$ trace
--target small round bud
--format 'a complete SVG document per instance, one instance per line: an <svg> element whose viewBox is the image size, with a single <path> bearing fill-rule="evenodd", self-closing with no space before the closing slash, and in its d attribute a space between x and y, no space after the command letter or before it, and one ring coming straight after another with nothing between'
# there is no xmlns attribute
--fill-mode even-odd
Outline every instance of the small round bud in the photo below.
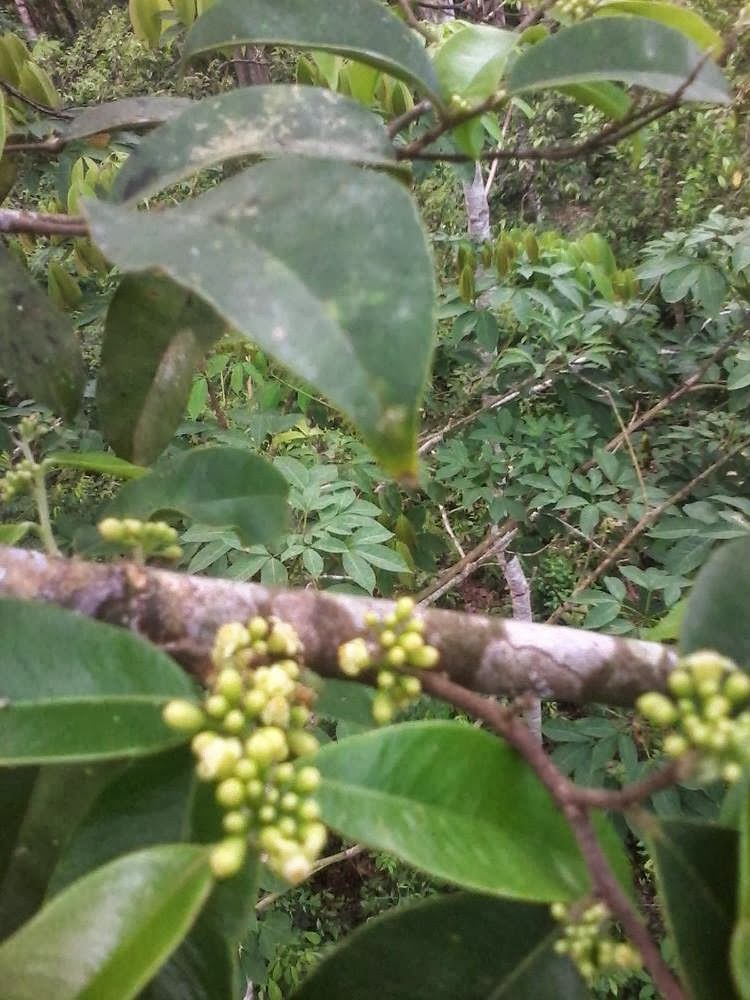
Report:
<svg viewBox="0 0 750 1000"><path fill-rule="evenodd" d="M328 833L325 825L319 822L313 822L306 826L301 834L301 841L305 852L308 857L314 857L318 856L325 846L328 838Z"/></svg>
<svg viewBox="0 0 750 1000"><path fill-rule="evenodd" d="M123 540L124 531L122 523L120 519L109 517L102 520L97 524L97 529L103 540L115 543Z"/></svg>
<svg viewBox="0 0 750 1000"><path fill-rule="evenodd" d="M315 799L309 798L300 803L297 813L299 819L306 822L311 822L320 819L321 811L318 803Z"/></svg>
<svg viewBox="0 0 750 1000"><path fill-rule="evenodd" d="M215 794L216 800L220 805L227 809L235 809L243 803L245 798L245 789L241 781L237 778L232 777L223 781L217 786Z"/></svg>
<svg viewBox="0 0 750 1000"><path fill-rule="evenodd" d="M394 714L394 706L390 697L383 692L378 692L373 699L372 708L373 720L380 725L384 725L391 722Z"/></svg>
<svg viewBox="0 0 750 1000"><path fill-rule="evenodd" d="M395 645L388 649L385 658L386 662L390 667L397 668L403 667L407 660L407 652L399 645Z"/></svg>
<svg viewBox="0 0 750 1000"><path fill-rule="evenodd" d="M694 690L691 676L687 671L680 669L676 669L667 677L667 686L670 692L677 698L688 697L693 694Z"/></svg>
<svg viewBox="0 0 750 1000"><path fill-rule="evenodd" d="M321 781L321 776L319 770L312 766L305 766L300 768L296 775L294 786L297 791L302 794L309 794L315 791L319 788Z"/></svg>
<svg viewBox="0 0 750 1000"><path fill-rule="evenodd" d="M305 731L295 730L288 733L288 742L289 748L293 756L298 757L304 757L313 755L319 750L319 741L310 733Z"/></svg>
<svg viewBox="0 0 750 1000"><path fill-rule="evenodd" d="M163 719L167 726L177 731L189 734L196 733L206 722L204 713L198 705L185 699L174 699L166 704L162 712Z"/></svg>
<svg viewBox="0 0 750 1000"><path fill-rule="evenodd" d="M233 776L236 766L242 755L241 745L237 739L226 739L216 736L205 748L201 753L199 762L196 770L199 777L203 780L219 780Z"/></svg>
<svg viewBox="0 0 750 1000"><path fill-rule="evenodd" d="M551 916L557 921L560 922L567 920L568 911L567 907L563 902L558 901L551 904L550 909Z"/></svg>
<svg viewBox="0 0 750 1000"><path fill-rule="evenodd" d="M673 724L677 718L677 710L674 704L665 696L657 692L649 692L637 698L636 705L639 712L647 719L655 725L661 728L665 728Z"/></svg>
<svg viewBox="0 0 750 1000"><path fill-rule="evenodd" d="M689 655L682 661L681 666L690 671L697 684L706 681L720 681L727 670L733 669L734 663L712 650L702 650Z"/></svg>
<svg viewBox="0 0 750 1000"><path fill-rule="evenodd" d="M729 674L724 683L723 692L724 696L730 700L734 705L739 704L750 698L750 677L745 673L738 670Z"/></svg>
<svg viewBox="0 0 750 1000"><path fill-rule="evenodd" d="M247 847L244 838L232 837L221 842L211 851L209 859L211 869L217 879L228 878L238 873L244 863Z"/></svg>
<svg viewBox="0 0 750 1000"><path fill-rule="evenodd" d="M310 710L303 705L293 705L290 710L290 726L294 728L302 728L310 720L311 714Z"/></svg>
<svg viewBox="0 0 750 1000"><path fill-rule="evenodd" d="M196 756L201 756L207 746L211 744L217 737L214 732L204 730L196 734L191 742L191 749Z"/></svg>
<svg viewBox="0 0 750 1000"><path fill-rule="evenodd" d="M263 799L265 789L262 781L258 778L254 778L247 782L245 788L247 798L249 802L258 803Z"/></svg>
<svg viewBox="0 0 750 1000"><path fill-rule="evenodd" d="M249 814L245 811L235 810L225 814L222 820L222 826L225 832L232 835L239 835L247 832L249 824Z"/></svg>
<svg viewBox="0 0 750 1000"><path fill-rule="evenodd" d="M731 705L728 699L721 695L717 694L710 698L707 702L704 708L704 718L710 721L714 721L725 717L730 713Z"/></svg>
<svg viewBox="0 0 750 1000"><path fill-rule="evenodd" d="M439 658L439 652L434 646L424 645L412 651L409 655L409 661L411 665L419 669L432 669L438 664Z"/></svg>
<svg viewBox="0 0 750 1000"><path fill-rule="evenodd" d="M424 639L420 634L413 632L405 632L400 637L398 641L401 647L411 659L411 654L420 649L424 646Z"/></svg>
<svg viewBox="0 0 750 1000"><path fill-rule="evenodd" d="M422 684L418 677L406 676L402 680L402 689L405 695L410 699L418 697L422 691Z"/></svg>
<svg viewBox="0 0 750 1000"><path fill-rule="evenodd" d="M415 603L412 597L404 596L397 600L394 610L394 612L398 620L404 621L411 617L415 610Z"/></svg>
<svg viewBox="0 0 750 1000"><path fill-rule="evenodd" d="M371 666L369 650L367 644L363 638L359 637L339 645L338 656L339 668L344 675L351 677L356 677L364 670Z"/></svg>
<svg viewBox="0 0 750 1000"><path fill-rule="evenodd" d="M396 678L392 671L382 670L378 672L377 682L378 688L386 691L392 689L396 682Z"/></svg>
<svg viewBox="0 0 750 1000"><path fill-rule="evenodd" d="M273 773L273 779L276 784L281 786L286 785L291 785L295 780L297 773L294 765L290 762L285 762L277 765Z"/></svg>
<svg viewBox="0 0 750 1000"><path fill-rule="evenodd" d="M243 712L239 709L232 709L227 713L222 722L223 729L227 732L233 735L237 735L241 733L245 727L247 721Z"/></svg>
<svg viewBox="0 0 750 1000"><path fill-rule="evenodd" d="M663 745L664 751L669 757L678 758L684 755L689 750L689 745L686 739L682 736L676 733L670 733L664 737Z"/></svg>
<svg viewBox="0 0 750 1000"><path fill-rule="evenodd" d="M238 702L243 693L244 687L242 676L238 670L229 667L221 670L216 680L215 687L216 692L224 697L230 702Z"/></svg>
<svg viewBox="0 0 750 1000"><path fill-rule="evenodd" d="M246 757L244 757L238 761L235 770L235 774L241 781L248 782L258 777L259 771L257 764L252 760Z"/></svg>
<svg viewBox="0 0 750 1000"><path fill-rule="evenodd" d="M269 631L269 626L267 620L261 616L255 616L248 621L247 628L251 640L256 640L265 639Z"/></svg>
<svg viewBox="0 0 750 1000"><path fill-rule="evenodd" d="M372 611L367 611L364 616L364 622L368 627L372 628L378 625L380 621L379 617L377 613Z"/></svg>
<svg viewBox="0 0 750 1000"><path fill-rule="evenodd" d="M243 707L247 715L251 718L255 718L259 716L265 707L268 699L266 693L254 687L252 690L248 691L243 700Z"/></svg>
<svg viewBox="0 0 750 1000"><path fill-rule="evenodd" d="M727 784L734 784L740 780L742 776L742 768L740 764L736 762L727 762L722 770L722 777Z"/></svg>
<svg viewBox="0 0 750 1000"><path fill-rule="evenodd" d="M206 699L205 704L205 712L212 718L217 719L221 719L226 715L229 710L229 704L226 698L220 694L213 694Z"/></svg>
<svg viewBox="0 0 750 1000"><path fill-rule="evenodd" d="M270 698L261 713L261 720L265 725L277 727L284 729L288 727L290 719L290 710L288 701L281 694Z"/></svg>
<svg viewBox="0 0 750 1000"><path fill-rule="evenodd" d="M258 815L260 822L266 825L274 823L277 817L277 811L273 805L269 804L263 804L258 811Z"/></svg>
<svg viewBox="0 0 750 1000"><path fill-rule="evenodd" d="M312 866L309 860L301 853L288 857L282 864L280 873L285 880L291 885L297 885L310 875L312 870Z"/></svg>
<svg viewBox="0 0 750 1000"><path fill-rule="evenodd" d="M293 792L285 792L280 799L280 808L285 812L295 812L299 805L299 796Z"/></svg>
<svg viewBox="0 0 750 1000"><path fill-rule="evenodd" d="M277 824L276 824L280 833L286 838L296 838L298 831L298 825L294 818L288 815L284 815L279 820Z"/></svg>
<svg viewBox="0 0 750 1000"><path fill-rule="evenodd" d="M396 643L397 637L395 632L390 629L386 629L380 633L378 641L383 649L388 649Z"/></svg>
<svg viewBox="0 0 750 1000"><path fill-rule="evenodd" d="M212 661L219 666L230 660L237 651L248 644L250 640L247 628L238 622L228 622L219 628L216 635L212 652Z"/></svg>

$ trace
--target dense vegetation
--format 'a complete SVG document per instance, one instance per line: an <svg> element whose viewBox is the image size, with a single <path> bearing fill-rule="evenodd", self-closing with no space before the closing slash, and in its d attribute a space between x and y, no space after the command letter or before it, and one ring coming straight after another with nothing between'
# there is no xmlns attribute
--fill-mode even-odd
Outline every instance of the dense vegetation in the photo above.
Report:
<svg viewBox="0 0 750 1000"><path fill-rule="evenodd" d="M0 978L17 1000L54 988L56 997L344 997L749 996L747 789L750 640L746 625L750 376L749 59L742 4L681 6L644 0L529 6L491 0L425 5L344 0L131 0L130 4L54 2L0 12L0 371L0 500L0 700ZM138 884L121 926L97 941L118 892ZM216 759L241 733L244 785ZM151 574L146 561L206 580L204 585ZM277 760L258 722L286 735ZM17 599L49 600L109 624ZM520 631L505 633L483 615L512 618ZM217 580L258 583L258 590L223 589ZM566 624L568 639L533 623ZM598 646L601 631L626 641Z"/></svg>

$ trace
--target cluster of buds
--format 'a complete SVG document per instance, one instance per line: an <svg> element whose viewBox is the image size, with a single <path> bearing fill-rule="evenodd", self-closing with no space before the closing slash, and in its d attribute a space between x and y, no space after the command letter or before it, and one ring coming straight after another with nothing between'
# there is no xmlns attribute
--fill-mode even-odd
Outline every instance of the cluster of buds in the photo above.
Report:
<svg viewBox="0 0 750 1000"><path fill-rule="evenodd" d="M402 597L396 603L394 610L381 619L374 613L369 613L364 617L371 634L367 638L359 637L342 644L338 652L339 667L344 675L354 678L366 671L377 670L377 692L373 701L373 717L378 724L388 724L396 712L405 708L421 694L421 683L418 677L400 671L412 669L425 670L434 668L440 659L437 649L424 641L424 621L415 615L415 604L412 598Z"/></svg>
<svg viewBox="0 0 750 1000"><path fill-rule="evenodd" d="M22 459L0 479L0 499L7 503L11 501L18 495L28 491L32 488L36 475L42 466L32 460Z"/></svg>
<svg viewBox="0 0 750 1000"><path fill-rule="evenodd" d="M668 695L648 691L635 702L641 714L656 727L669 731L664 735L663 746L666 754L676 760L692 753L696 759L697 775L704 780L713 780L720 777L730 784L738 781L750 760L750 677L731 660L711 650L694 653L684 658L667 679Z"/></svg>
<svg viewBox="0 0 750 1000"><path fill-rule="evenodd" d="M270 868L291 884L297 884L309 875L327 840L327 831L320 819L320 809L314 794L321 780L317 768L294 761L317 751L319 741L305 728L311 715L303 700L307 690L300 685L301 642L289 623L255 616L245 625L238 622L227 623L218 630L211 656L216 672L202 705L176 699L165 706L164 719L170 727L193 735L192 748L197 760L196 772L200 780L215 783L215 799L224 812L222 821L225 837L211 851L211 866L217 878L230 877L239 871L250 847L259 851Z"/></svg>
<svg viewBox="0 0 750 1000"><path fill-rule="evenodd" d="M568 905L558 901L549 908L553 918L562 924L562 936L553 944L556 954L566 955L573 961L584 980L590 985L597 976L636 971L642 966L641 958L634 946L627 942L614 940L611 936L612 926L611 916L606 905L601 902L594 903L581 911L579 904Z"/></svg>
<svg viewBox="0 0 750 1000"><path fill-rule="evenodd" d="M554 7L553 13L558 13L567 19L578 21L582 20L590 16L597 8L600 4L600 0L563 0Z"/></svg>
<svg viewBox="0 0 750 1000"><path fill-rule="evenodd" d="M143 558L160 558L170 560L179 559L182 554L182 549L177 543L178 534L176 529L163 521L150 522L130 517L121 519L112 517L108 517L99 522L97 529L103 540L133 551Z"/></svg>

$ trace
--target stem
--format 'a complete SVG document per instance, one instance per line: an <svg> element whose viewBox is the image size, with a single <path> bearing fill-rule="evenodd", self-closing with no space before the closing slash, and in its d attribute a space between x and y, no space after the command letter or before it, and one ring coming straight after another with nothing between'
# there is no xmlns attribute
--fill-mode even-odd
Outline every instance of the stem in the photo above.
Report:
<svg viewBox="0 0 750 1000"><path fill-rule="evenodd" d="M47 554L54 557L61 555L53 533L49 508L45 477L43 466L37 463L31 450L29 443L22 438L19 442L19 446L24 456L31 464L33 468L32 474L33 476L32 495L38 514L38 531Z"/></svg>

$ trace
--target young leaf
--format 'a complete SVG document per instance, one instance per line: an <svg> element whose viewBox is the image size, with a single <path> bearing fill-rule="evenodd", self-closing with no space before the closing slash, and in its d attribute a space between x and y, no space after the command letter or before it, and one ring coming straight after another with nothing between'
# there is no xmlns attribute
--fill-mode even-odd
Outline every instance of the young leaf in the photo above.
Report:
<svg viewBox="0 0 750 1000"><path fill-rule="evenodd" d="M518 35L514 32L485 25L465 24L454 33L440 46L434 59L434 63L443 95L447 99L454 95L477 102L485 100L496 90L502 77L509 56L518 41Z"/></svg>
<svg viewBox="0 0 750 1000"><path fill-rule="evenodd" d="M606 0L593 10L594 16L608 16L614 14L633 15L658 21L678 31L689 38L703 50L711 49L718 50L722 43L721 36L695 10L669 2L659 2L659 0Z"/></svg>
<svg viewBox="0 0 750 1000"><path fill-rule="evenodd" d="M325 4L312 4L307 0L223 0L197 20L187 35L183 58L188 59L199 53L229 45L248 44L273 45L333 52L370 64L407 81L413 81L432 95L437 95L438 85L434 70L421 43L409 28L376 0L359 0L354 11L349 0L326 0Z"/></svg>
<svg viewBox="0 0 750 1000"><path fill-rule="evenodd" d="M743 669L750 670L750 628L747 617L747 600L750 593L750 538L741 538L722 546L710 558L699 574L690 594L682 623L679 647L684 654L703 649L714 649L736 661Z"/></svg>
<svg viewBox="0 0 750 1000"><path fill-rule="evenodd" d="M343 835L391 853L438 878L485 893L535 901L578 898L588 890L588 876L571 833L563 817L527 764L503 742L470 726L433 721L398 725L326 745L314 759L324 778L319 795L325 821ZM619 848L611 839L607 846L620 869L624 868Z"/></svg>
<svg viewBox="0 0 750 1000"><path fill-rule="evenodd" d="M738 838L735 831L709 824L677 820L662 820L647 836L656 867L658 883L682 974L693 1000L733 1000L737 995L730 977L728 960L730 940L735 918L738 851Z"/></svg>
<svg viewBox="0 0 750 1000"><path fill-rule="evenodd" d="M80 880L52 900L35 917L0 946L0 976L4 1000L23 1000L53 994L57 1000L82 1000L83 996L98 1000L130 1000L149 981L188 930L213 886L206 848L189 845L164 845L122 857Z"/></svg>
<svg viewBox="0 0 750 1000"><path fill-rule="evenodd" d="M123 486L117 498L108 508L108 513L117 516L133 516L147 518L159 512L174 511L203 524L234 528L244 545L272 542L281 534L286 524L288 486L283 477L267 462L241 448L207 448L193 449L169 464Z"/></svg>
<svg viewBox="0 0 750 1000"><path fill-rule="evenodd" d="M273 85L240 88L202 101L143 140L118 173L112 192L115 201L141 200L176 182L214 165L248 155L274 156L282 154L345 160L382 166L395 164L394 150L383 124L374 114L353 100L329 90L304 86Z"/></svg>
<svg viewBox="0 0 750 1000"><path fill-rule="evenodd" d="M547 907L508 901L462 892L435 897L414 905L400 907L361 926L321 963L293 995L293 1000L332 1000L337 997L377 1000L402 997L411 1000L519 1000L525 998L536 1000L582 1000L589 994L569 959L558 956L551 949L559 931Z"/></svg>
<svg viewBox="0 0 750 1000"><path fill-rule="evenodd" d="M124 277L109 306L102 345L96 397L101 429L107 441L120 457L142 465L149 465L168 444L184 413L196 368L224 330L224 324L214 311L198 297L163 276L142 274Z"/></svg>
<svg viewBox="0 0 750 1000"><path fill-rule="evenodd" d="M257 165L184 206L150 216L98 202L87 204L94 236L102 251L124 271L157 268L210 303L231 324L324 394L356 424L388 472L413 477L417 467L416 440L418 409L432 353L434 292L431 256L411 197L393 178L345 164L287 159Z"/></svg>
<svg viewBox="0 0 750 1000"><path fill-rule="evenodd" d="M677 92L704 59L696 44L679 32L658 22L639 17L603 17L589 19L581 23L565 28L522 53L512 66L508 79L509 90L514 93L558 87L562 85L602 80L615 80L664 93ZM709 61L703 64L682 95L683 100L728 104L732 98L727 82L716 65Z"/></svg>
<svg viewBox="0 0 750 1000"><path fill-rule="evenodd" d="M68 420L78 411L85 381L85 370L78 341L69 319L56 307L4 244L0 241L0 371L14 382L20 392L31 396L38 402L48 406Z"/></svg>
<svg viewBox="0 0 750 1000"><path fill-rule="evenodd" d="M194 104L190 98L161 95L149 95L122 99L95 105L77 111L71 121L63 125L58 131L66 142L99 134L125 129L132 130L156 126L179 116Z"/></svg>

